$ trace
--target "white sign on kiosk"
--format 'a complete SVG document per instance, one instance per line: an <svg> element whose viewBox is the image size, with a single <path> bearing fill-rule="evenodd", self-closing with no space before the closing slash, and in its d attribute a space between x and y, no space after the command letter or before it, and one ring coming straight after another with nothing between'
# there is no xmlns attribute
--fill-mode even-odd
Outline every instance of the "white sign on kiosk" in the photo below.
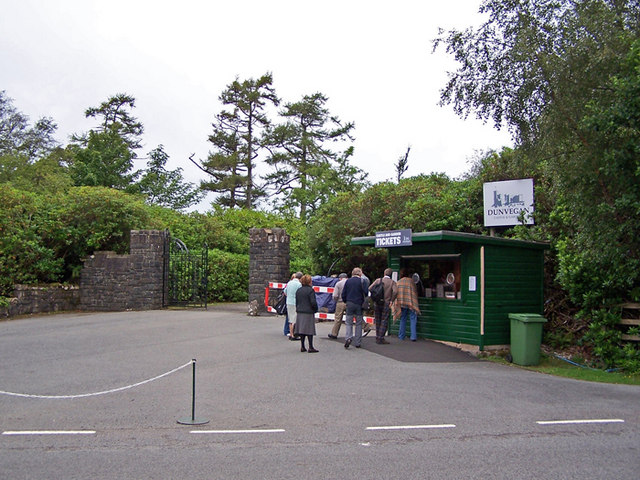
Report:
<svg viewBox="0 0 640 480"><path fill-rule="evenodd" d="M484 183L483 187L484 205L484 224L486 227L501 226L509 226L523 224L529 225L534 223L533 215L534 209L534 195L533 179L516 180Z"/></svg>

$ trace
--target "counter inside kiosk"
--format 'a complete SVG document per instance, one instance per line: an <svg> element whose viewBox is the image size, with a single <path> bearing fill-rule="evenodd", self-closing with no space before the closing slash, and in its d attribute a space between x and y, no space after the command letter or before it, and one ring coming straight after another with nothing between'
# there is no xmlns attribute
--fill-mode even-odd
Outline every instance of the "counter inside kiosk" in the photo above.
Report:
<svg viewBox="0 0 640 480"><path fill-rule="evenodd" d="M419 297L432 298L439 298L452 300L457 299L461 299L461 255L457 254L455 255L442 255L402 256L400 259L400 269L407 269L412 275L417 287Z"/></svg>

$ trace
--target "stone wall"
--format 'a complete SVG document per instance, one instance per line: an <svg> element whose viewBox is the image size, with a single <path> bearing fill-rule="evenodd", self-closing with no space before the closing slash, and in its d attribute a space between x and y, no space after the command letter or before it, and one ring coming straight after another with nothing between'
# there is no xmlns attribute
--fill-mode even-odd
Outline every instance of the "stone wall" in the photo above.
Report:
<svg viewBox="0 0 640 480"><path fill-rule="evenodd" d="M152 230L131 230L130 255L121 255L106 251L99 251L85 259L79 286L30 287L26 286L16 286L16 293L10 307L0 311L0 315L15 315L66 310L103 311L117 311L159 309L165 306L168 285L165 264L168 260L168 232ZM257 305L257 310L261 313L266 311L264 304L265 290L270 282L287 283L290 273L290 237L283 228L267 229L250 229L249 301Z"/></svg>
<svg viewBox="0 0 640 480"><path fill-rule="evenodd" d="M80 309L90 311L114 311L159 309L163 307L166 290L165 271L164 267L166 244L168 233L163 231L149 230L132 230L129 255L121 255L106 251L97 252L84 260L80 283Z"/></svg>
<svg viewBox="0 0 640 480"><path fill-rule="evenodd" d="M52 312L78 310L80 302L80 291L78 286L70 285L48 285L42 286L20 285L15 285L14 290L14 294L8 307L4 308L0 308L0 316L10 316Z"/></svg>
<svg viewBox="0 0 640 480"><path fill-rule="evenodd" d="M265 292L269 282L285 283L289 280L290 270L290 238L282 228L264 229L254 229L249 230L250 240L249 283L249 304L257 302L258 314L267 311L264 304Z"/></svg>

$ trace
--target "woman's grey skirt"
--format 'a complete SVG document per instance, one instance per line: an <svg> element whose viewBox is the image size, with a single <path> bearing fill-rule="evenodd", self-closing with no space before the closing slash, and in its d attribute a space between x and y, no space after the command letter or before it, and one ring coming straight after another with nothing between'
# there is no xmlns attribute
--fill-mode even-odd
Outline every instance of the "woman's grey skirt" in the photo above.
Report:
<svg viewBox="0 0 640 480"><path fill-rule="evenodd" d="M315 317L313 313L306 313L298 312L297 315L295 330L296 330L296 334L303 335L316 335L315 321Z"/></svg>

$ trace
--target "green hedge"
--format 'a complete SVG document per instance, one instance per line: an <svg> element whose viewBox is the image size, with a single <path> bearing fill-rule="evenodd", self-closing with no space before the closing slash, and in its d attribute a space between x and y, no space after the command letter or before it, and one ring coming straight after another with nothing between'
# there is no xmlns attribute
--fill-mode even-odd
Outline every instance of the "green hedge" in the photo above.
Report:
<svg viewBox="0 0 640 480"><path fill-rule="evenodd" d="M208 297L210 302L239 302L248 300L249 255L226 252L218 249L210 249L208 256L209 267L208 288Z"/></svg>

